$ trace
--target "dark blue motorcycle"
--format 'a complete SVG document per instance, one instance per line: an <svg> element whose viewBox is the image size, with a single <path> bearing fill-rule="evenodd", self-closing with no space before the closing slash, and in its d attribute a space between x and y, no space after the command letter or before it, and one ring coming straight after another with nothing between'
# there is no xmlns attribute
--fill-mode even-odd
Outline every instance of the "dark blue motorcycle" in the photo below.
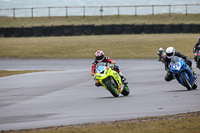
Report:
<svg viewBox="0 0 200 133"><path fill-rule="evenodd" d="M196 63L197 68L199 68L200 69L200 48L197 50L197 62ZM200 46L199 46L200 47Z"/></svg>
<svg viewBox="0 0 200 133"><path fill-rule="evenodd" d="M194 76L192 71L189 66L185 63L183 59L176 56L175 56L171 58L170 69L170 70L173 74L173 75L179 83L185 87L189 90L193 90L197 88L197 86L196 77Z"/></svg>

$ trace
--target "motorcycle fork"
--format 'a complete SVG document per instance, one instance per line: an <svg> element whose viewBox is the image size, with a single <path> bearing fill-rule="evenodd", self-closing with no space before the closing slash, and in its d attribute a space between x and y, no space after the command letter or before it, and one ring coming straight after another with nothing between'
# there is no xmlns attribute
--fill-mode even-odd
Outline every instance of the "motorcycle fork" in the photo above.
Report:
<svg viewBox="0 0 200 133"><path fill-rule="evenodd" d="M181 80L180 75L184 74L186 77L186 78L190 80L190 76L189 78L190 75L185 71L182 72L177 75L177 77L180 77L176 79L180 79L177 81L181 81L179 82L184 85L182 79Z"/></svg>
<svg viewBox="0 0 200 133"><path fill-rule="evenodd" d="M119 93L121 93L122 89L121 91L121 85L114 80L113 77L111 77L111 81L115 88L117 88Z"/></svg>
<svg viewBox="0 0 200 133"><path fill-rule="evenodd" d="M115 80L111 77L110 76L110 80L113 86L116 88L118 87Z"/></svg>
<svg viewBox="0 0 200 133"><path fill-rule="evenodd" d="M182 80L180 77L181 74L183 74L183 73L179 73L175 75L175 77L178 81L178 82L182 84L183 81Z"/></svg>

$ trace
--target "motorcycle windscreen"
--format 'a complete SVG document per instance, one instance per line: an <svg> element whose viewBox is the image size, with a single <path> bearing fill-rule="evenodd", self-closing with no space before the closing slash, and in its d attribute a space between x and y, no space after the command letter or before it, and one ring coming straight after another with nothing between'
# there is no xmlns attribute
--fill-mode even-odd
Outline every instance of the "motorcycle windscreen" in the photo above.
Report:
<svg viewBox="0 0 200 133"><path fill-rule="evenodd" d="M98 72L103 73L105 69L105 67L103 66L99 66L98 68Z"/></svg>

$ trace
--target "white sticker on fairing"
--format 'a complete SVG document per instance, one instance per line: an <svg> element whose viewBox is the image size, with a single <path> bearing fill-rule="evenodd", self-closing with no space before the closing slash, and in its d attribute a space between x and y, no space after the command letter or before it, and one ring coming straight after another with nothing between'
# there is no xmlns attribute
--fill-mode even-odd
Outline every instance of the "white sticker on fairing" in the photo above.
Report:
<svg viewBox="0 0 200 133"><path fill-rule="evenodd" d="M181 66L181 63L179 62L173 65L173 67L174 69L179 70L180 70Z"/></svg>

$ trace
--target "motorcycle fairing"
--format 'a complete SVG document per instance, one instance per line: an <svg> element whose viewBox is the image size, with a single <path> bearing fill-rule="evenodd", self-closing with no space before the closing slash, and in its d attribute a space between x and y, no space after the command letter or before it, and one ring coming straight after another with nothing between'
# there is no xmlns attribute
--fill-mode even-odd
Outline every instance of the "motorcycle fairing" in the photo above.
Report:
<svg viewBox="0 0 200 133"><path fill-rule="evenodd" d="M106 86L103 81L104 79L105 81L108 77L112 76L114 79L116 81L122 85L125 85L121 82L121 78L118 73L110 68L111 67L100 66L100 68L98 68L98 72L96 74L95 78L100 81L101 84L108 90Z"/></svg>
<svg viewBox="0 0 200 133"><path fill-rule="evenodd" d="M179 82L180 83L183 85L184 85L180 76L180 75L185 74L186 78L189 79L190 79L190 84L193 85L195 80L193 74L193 73L189 66L184 62L182 58L174 58L170 64L171 65L170 69L173 74L175 77Z"/></svg>

